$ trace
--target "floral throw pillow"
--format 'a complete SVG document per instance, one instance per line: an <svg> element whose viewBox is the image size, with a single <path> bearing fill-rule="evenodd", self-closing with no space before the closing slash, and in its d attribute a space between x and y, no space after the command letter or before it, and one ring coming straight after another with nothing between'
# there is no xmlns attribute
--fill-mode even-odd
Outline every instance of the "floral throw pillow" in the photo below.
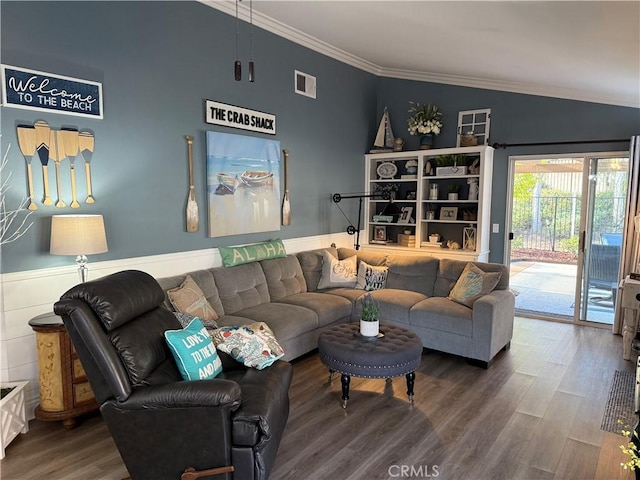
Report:
<svg viewBox="0 0 640 480"><path fill-rule="evenodd" d="M475 265L471 263L467 263L462 273L447 298L461 304L472 308L474 301L492 291L498 283L501 277L501 272L493 272L489 273L485 272Z"/></svg>
<svg viewBox="0 0 640 480"><path fill-rule="evenodd" d="M211 331L210 333L214 343L218 349L228 354L237 361L244 364L245 366L261 370L269 366L284 355L284 351L277 341L269 327L263 322L256 322L248 325L223 327Z"/></svg>
<svg viewBox="0 0 640 480"><path fill-rule="evenodd" d="M365 290L366 291L371 291L385 288L388 274L388 266L372 266L361 260L358 269L357 281L356 288Z"/></svg>
<svg viewBox="0 0 640 480"><path fill-rule="evenodd" d="M321 277L317 288L320 289L344 287L351 288L355 287L357 279L357 256L355 255L342 260L339 260L326 250L323 253L323 261Z"/></svg>
<svg viewBox="0 0 640 480"><path fill-rule="evenodd" d="M216 328L215 320L219 318L216 312L207 300L204 294L200 288L190 275L187 275L182 284L178 287L167 291L170 302L177 311L200 318L205 327Z"/></svg>

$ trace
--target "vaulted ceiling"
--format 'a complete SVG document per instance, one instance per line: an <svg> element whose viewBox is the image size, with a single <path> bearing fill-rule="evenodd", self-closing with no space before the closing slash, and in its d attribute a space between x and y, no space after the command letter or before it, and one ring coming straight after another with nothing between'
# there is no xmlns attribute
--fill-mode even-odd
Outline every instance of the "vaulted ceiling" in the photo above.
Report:
<svg viewBox="0 0 640 480"><path fill-rule="evenodd" d="M540 95L618 105L640 107L640 1L454 1L287 1L253 0L253 20L255 25L377 75ZM200 0L204 3L235 16L235 1ZM249 21L249 0L244 0L239 4L240 18Z"/></svg>

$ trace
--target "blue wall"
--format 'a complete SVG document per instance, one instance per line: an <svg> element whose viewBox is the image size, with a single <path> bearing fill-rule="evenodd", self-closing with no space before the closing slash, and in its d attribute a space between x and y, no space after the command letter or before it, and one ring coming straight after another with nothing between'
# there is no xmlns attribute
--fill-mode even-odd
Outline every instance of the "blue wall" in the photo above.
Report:
<svg viewBox="0 0 640 480"><path fill-rule="evenodd" d="M50 216L54 214L95 213L104 214L110 252L94 257L94 261L203 249L217 246L256 242L276 237L291 238L345 231L346 221L330 201L330 193L362 191L363 155L370 148L384 105L389 107L394 133L407 139L406 149L417 148L417 140L406 133L408 101L435 102L445 113L445 127L435 146L454 146L458 110L492 108L491 141L505 143L624 138L640 133L640 111L636 109L388 78L377 78L255 27L256 83L246 82L248 59L248 24L240 22L241 53L246 79L236 83L233 78L235 19L197 2L61 2L1 2L1 63L102 82L105 100L103 121L2 107L2 153L10 142L9 166L14 187L7 199L11 207L27 193L25 162L18 149L15 126L43 119L53 127L69 125L94 130L97 146L92 162L93 188L97 203L76 210L39 206L32 229L20 240L2 247L1 271L5 273L68 264L72 259L49 255ZM277 232L210 239L206 237L205 206L205 134L207 130L263 136L204 123L204 99L211 99L277 115L277 140L291 152L290 173L293 223ZM493 184L492 223L504 223L508 155L627 149L625 144L536 149L513 149L496 151ZM195 135L194 151L197 198L200 206L201 228L197 234L186 234L184 213L188 186L185 134ZM297 69L315 76L318 81L317 101L293 93L293 71ZM503 234L491 236L491 261L503 261ZM348 218L356 219L357 202L343 202ZM34 161L36 192L42 192L40 168Z"/></svg>
<svg viewBox="0 0 640 480"><path fill-rule="evenodd" d="M31 230L18 241L2 247L2 273L69 264L72 259L48 254L51 218L52 214L99 213L104 215L110 252L92 257L94 261L203 249L216 246L256 242L276 237L290 238L344 231L347 223L330 200L331 193L361 190L363 171L362 153L370 147L369 137L376 127L375 109L376 77L283 39L258 28L254 28L256 83L247 82L249 25L240 22L241 58L244 68L244 81L233 81L235 18L196 2L1 2L1 63L102 82L105 118L100 120L2 107L2 152L11 143L9 159L13 186L7 201L13 206L27 193L26 166L17 144L16 125L43 119L53 127L68 125L94 130L97 142L91 165L95 204L76 209L39 206ZM290 183L293 224L273 233L207 239L205 196L205 134L207 130L275 138L204 123L204 102L205 98L277 115L277 140L290 151ZM199 233L185 233L185 211L188 185L185 135L195 135L194 152L197 198L200 206L201 226ZM317 101L294 93L293 82L295 68L315 76L318 83ZM41 166L34 160L34 180L38 198L42 192ZM344 205L350 217L355 217L357 205ZM66 174L64 192L71 192Z"/></svg>
<svg viewBox="0 0 640 480"><path fill-rule="evenodd" d="M453 147L456 143L456 131L459 111L491 108L491 120L490 143L524 143L624 139L640 134L640 109L480 89L388 78L379 78L377 111L380 116L385 106L389 109L392 127L395 136L405 138L407 150L418 148L418 139L408 135L406 121L410 101L435 104L444 112L442 133L436 137L435 148ZM490 261L501 263L504 259L504 227L507 201L508 157L516 155L579 153L613 151L628 151L629 143L618 143L563 145L539 147L521 147L495 150L493 172L491 222L500 224L500 234L491 234L490 247Z"/></svg>

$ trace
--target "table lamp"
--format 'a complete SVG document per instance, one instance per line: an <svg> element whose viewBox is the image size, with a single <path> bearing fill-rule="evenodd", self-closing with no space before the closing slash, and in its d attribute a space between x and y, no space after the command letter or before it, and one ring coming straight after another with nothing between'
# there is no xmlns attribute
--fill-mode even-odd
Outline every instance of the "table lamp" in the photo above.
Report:
<svg viewBox="0 0 640 480"><path fill-rule="evenodd" d="M86 265L88 260L86 255L104 253L108 251L104 224L102 215L52 215L50 253L57 255L76 255L76 262L80 278L83 283L87 280L88 269Z"/></svg>

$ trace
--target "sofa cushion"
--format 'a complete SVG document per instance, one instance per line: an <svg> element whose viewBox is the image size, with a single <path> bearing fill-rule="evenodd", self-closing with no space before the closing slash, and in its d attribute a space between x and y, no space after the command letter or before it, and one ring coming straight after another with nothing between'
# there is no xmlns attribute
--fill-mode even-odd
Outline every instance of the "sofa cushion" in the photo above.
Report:
<svg viewBox="0 0 640 480"><path fill-rule="evenodd" d="M179 287L167 290L167 295L172 305L178 312L199 317L206 326L206 322L215 321L219 316L206 298L203 292L190 275L187 275L185 279ZM210 325L215 327L215 322Z"/></svg>
<svg viewBox="0 0 640 480"><path fill-rule="evenodd" d="M434 296L447 297L449 293L457 281L468 262L464 261L447 259L440 259L439 263L439 267L436 279L434 291ZM498 290L509 289L509 272L504 264L477 262L472 262L485 272L502 272L500 280L494 289Z"/></svg>
<svg viewBox="0 0 640 480"><path fill-rule="evenodd" d="M447 298L470 308L472 308L474 301L492 291L499 281L502 274L499 272L486 273L472 263L468 263L464 270L449 294Z"/></svg>
<svg viewBox="0 0 640 480"><path fill-rule="evenodd" d="M378 266L387 265L387 255L382 253L359 250L356 250L348 248L338 248L338 258L341 260L352 256L357 255L359 261L362 260L371 265Z"/></svg>
<svg viewBox="0 0 640 480"><path fill-rule="evenodd" d="M387 263L389 267L389 272L387 282L387 288L391 288L414 291L421 293L427 296L433 296L435 283L438 270L439 262L437 258L429 257L421 255L389 255L387 259Z"/></svg>
<svg viewBox="0 0 640 480"><path fill-rule="evenodd" d="M281 343L318 328L318 317L316 313L309 309L300 306L276 302L271 302L250 307L235 313L235 315L251 319L256 322L261 321L265 322L271 329L278 340Z"/></svg>
<svg viewBox="0 0 640 480"><path fill-rule="evenodd" d="M352 310L352 302L344 297L317 292L305 292L285 297L279 300L279 302L304 307L309 309L315 312L318 318L318 323L320 327L330 324L338 320L347 319L351 316Z"/></svg>
<svg viewBox="0 0 640 480"><path fill-rule="evenodd" d="M473 334L472 315L472 310L464 306L442 297L432 297L421 301L411 307L408 324L466 336L470 338Z"/></svg>
<svg viewBox="0 0 640 480"><path fill-rule="evenodd" d="M234 247L218 247L223 265L227 267L264 260L264 259L286 257L286 252L282 240L277 239L271 241L257 244Z"/></svg>
<svg viewBox="0 0 640 480"><path fill-rule="evenodd" d="M298 258L294 255L290 255L286 257L262 261L261 264L266 279L271 301L278 301L284 297L302 292L306 292L306 283Z"/></svg>
<svg viewBox="0 0 640 480"><path fill-rule="evenodd" d="M428 297L418 292L394 289L383 289L371 292L371 295L380 303L380 309L379 318L381 322L389 321L390 322L397 322L405 324L409 324L409 312L412 306ZM360 308L358 305L357 310L357 315L360 316Z"/></svg>
<svg viewBox="0 0 640 480"><path fill-rule="evenodd" d="M246 308L268 303L270 300L266 279L259 262L254 262L232 267L220 267L212 269L213 276L218 290L220 299L224 309L225 314L233 314Z"/></svg>
<svg viewBox="0 0 640 480"><path fill-rule="evenodd" d="M166 295L166 291L180 286L185 281L187 274L191 277L202 291L206 299L220 317L225 314L213 276L212 270L198 270L189 272L185 274L161 278L157 279L157 281L165 292L165 306L170 310L174 310L173 306Z"/></svg>
<svg viewBox="0 0 640 480"><path fill-rule="evenodd" d="M331 253L334 257L338 258L338 253L336 247L330 247L325 249L318 249L297 253L296 255L299 261L306 283L307 291L312 292L316 291L322 274L322 267L323 263L322 256L324 251Z"/></svg>
<svg viewBox="0 0 640 480"><path fill-rule="evenodd" d="M385 266L374 266L368 264L362 260L359 262L356 288L369 291L385 288L389 269Z"/></svg>
<svg viewBox="0 0 640 480"><path fill-rule="evenodd" d="M165 331L164 336L176 362L179 370L184 380L203 380L216 377L222 370L222 365L212 340L203 324L198 318L195 318L183 329Z"/></svg>
<svg viewBox="0 0 640 480"><path fill-rule="evenodd" d="M233 326L220 328L212 331L211 336L217 348L233 357L237 361L248 367L255 368L261 370L271 365L284 355L284 351L277 341L269 327L263 322L255 322L248 325Z"/></svg>
<svg viewBox="0 0 640 480"><path fill-rule="evenodd" d="M318 289L334 288L339 287L355 287L357 278L357 256L354 255L345 259L339 260L328 252L323 252L323 259L322 275L318 285Z"/></svg>

